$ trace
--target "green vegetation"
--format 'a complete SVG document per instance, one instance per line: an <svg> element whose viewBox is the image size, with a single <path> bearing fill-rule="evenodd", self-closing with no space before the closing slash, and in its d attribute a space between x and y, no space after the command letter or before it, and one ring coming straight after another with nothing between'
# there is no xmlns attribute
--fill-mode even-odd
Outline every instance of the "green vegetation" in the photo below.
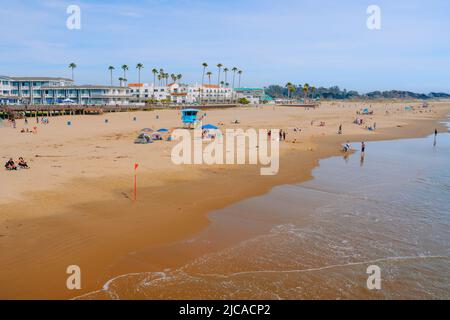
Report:
<svg viewBox="0 0 450 320"><path fill-rule="evenodd" d="M240 98L239 100L238 98L238 103L241 104L246 105L250 103L250 101L245 98Z"/></svg>
<svg viewBox="0 0 450 320"><path fill-rule="evenodd" d="M308 84L295 86L291 83L287 83L284 87L279 85L271 85L265 88L265 93L270 96L277 99L289 98L296 99L302 99L306 98L313 99L387 99L423 99L446 98L444 99L450 98L450 94L444 93L434 93L424 94L407 91L392 90L390 91L375 91L364 94L360 94L359 92L352 90L348 91L345 89L341 89L337 86L329 87L331 88L309 86Z"/></svg>

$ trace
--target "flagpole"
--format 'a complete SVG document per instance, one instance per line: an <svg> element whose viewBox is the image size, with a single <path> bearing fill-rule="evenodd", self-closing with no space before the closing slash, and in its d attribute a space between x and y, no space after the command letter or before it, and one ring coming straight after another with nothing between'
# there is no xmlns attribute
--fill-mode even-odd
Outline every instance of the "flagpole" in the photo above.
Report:
<svg viewBox="0 0 450 320"><path fill-rule="evenodd" d="M137 199L137 171L138 165L136 162L134 168L135 169L134 178L134 201L138 200Z"/></svg>

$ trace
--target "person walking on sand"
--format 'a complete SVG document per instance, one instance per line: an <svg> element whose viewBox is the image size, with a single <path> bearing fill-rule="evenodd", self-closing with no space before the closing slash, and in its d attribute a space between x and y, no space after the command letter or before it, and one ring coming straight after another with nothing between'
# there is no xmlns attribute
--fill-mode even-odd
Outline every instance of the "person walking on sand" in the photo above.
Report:
<svg viewBox="0 0 450 320"><path fill-rule="evenodd" d="M342 124L339 125L338 133L339 135L342 134Z"/></svg>
<svg viewBox="0 0 450 320"><path fill-rule="evenodd" d="M286 141L286 131L283 131L283 141Z"/></svg>

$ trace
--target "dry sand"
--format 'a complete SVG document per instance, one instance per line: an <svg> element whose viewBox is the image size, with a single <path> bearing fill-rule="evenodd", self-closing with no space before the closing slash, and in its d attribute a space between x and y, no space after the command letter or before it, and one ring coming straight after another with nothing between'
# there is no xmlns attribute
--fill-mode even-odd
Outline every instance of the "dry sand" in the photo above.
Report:
<svg viewBox="0 0 450 320"><path fill-rule="evenodd" d="M357 116L355 111L370 103L323 103L319 109L309 110L292 107L253 107L224 110L207 110L206 123L225 123L221 128L280 128L287 131L287 142L281 142L280 172L274 176L259 176L259 166L250 165L230 166L176 166L171 162L170 153L174 143L163 141L147 145L137 145L132 142L142 128L177 127L181 125L179 111L171 110L129 113L113 113L96 116L76 116L52 117L49 125L35 124L35 118L29 119L28 128L38 127L38 134L20 133L20 129L25 127L22 119L17 122L17 129L0 128L0 158L4 163L10 158L24 157L32 169L14 172L0 171L0 298L16 299L21 298L70 298L100 288L106 280L123 273L158 270L182 264L188 258L182 255L149 261L127 259L127 263L117 263L126 255L156 245L178 241L198 232L208 224L208 212L245 198L265 193L275 185L301 182L311 177L311 171L321 158L339 154L340 143L347 141L366 141L425 136L432 133L436 127L439 131L448 130L438 123L450 112L450 102L434 102L429 109L404 110L405 105L421 106L420 102L372 103L373 116ZM74 292L66 289L66 268L70 265L80 265L82 272L82 290ZM139 163L138 174L139 193L137 202L132 202L134 163ZM352 123L355 117L365 118L367 126L377 122L377 130L373 132ZM339 124L343 124L343 135L336 135ZM231 125L234 119L240 119L241 125ZM326 127L318 127L320 121L325 121ZM301 128L302 132L293 132L295 127Z"/></svg>

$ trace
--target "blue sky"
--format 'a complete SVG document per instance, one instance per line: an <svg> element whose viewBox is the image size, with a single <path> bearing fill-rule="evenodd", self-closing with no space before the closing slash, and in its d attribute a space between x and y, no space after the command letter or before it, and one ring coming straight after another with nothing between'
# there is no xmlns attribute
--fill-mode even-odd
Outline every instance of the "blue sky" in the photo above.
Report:
<svg viewBox="0 0 450 320"><path fill-rule="evenodd" d="M242 86L263 86L290 82L298 84L307 82L319 86L338 85L343 88L354 89L364 92L375 90L399 89L421 92L439 91L450 92L450 0L341 0L277 0L141 0L117 1L0 0L0 74L22 76L70 76L69 63L76 62L75 76L78 83L109 83L108 65L116 65L115 79L122 75L119 69L122 64L130 65L129 82L137 81L136 63L143 62L142 81L152 82L151 72L152 67L164 68L168 73L183 73L183 82L201 82L201 63L208 62L216 78L217 74L216 64L220 62L231 69L235 66L243 70ZM367 7L373 4L381 6L382 30L372 31L366 27ZM81 7L81 30L66 29L66 8L73 3Z"/></svg>

